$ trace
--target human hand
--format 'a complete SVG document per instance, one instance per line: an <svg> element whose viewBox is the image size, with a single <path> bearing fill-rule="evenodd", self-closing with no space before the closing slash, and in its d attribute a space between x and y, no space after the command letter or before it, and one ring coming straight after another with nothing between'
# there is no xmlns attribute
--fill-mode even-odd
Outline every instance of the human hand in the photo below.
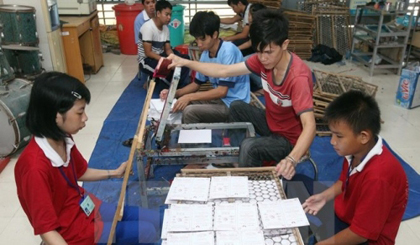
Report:
<svg viewBox="0 0 420 245"><path fill-rule="evenodd" d="M169 93L168 89L163 89L160 93L159 98L160 96L161 101L167 100L166 99L168 95L168 91Z"/></svg>
<svg viewBox="0 0 420 245"><path fill-rule="evenodd" d="M122 178L123 177L126 170L127 164L127 162L123 162L118 168L114 170L114 177L118 178Z"/></svg>
<svg viewBox="0 0 420 245"><path fill-rule="evenodd" d="M180 96L172 109L172 112L182 111L189 105L191 100L190 99L188 95L185 95L181 97Z"/></svg>
<svg viewBox="0 0 420 245"><path fill-rule="evenodd" d="M286 159L281 160L276 166L276 172L277 176L282 176L286 179L288 180L292 179L295 174L296 173L294 164L289 160L285 158Z"/></svg>
<svg viewBox="0 0 420 245"><path fill-rule="evenodd" d="M305 212L310 214L312 215L316 215L322 208L325 205L326 201L322 194L315 194L317 195L310 196L302 205L303 208Z"/></svg>
<svg viewBox="0 0 420 245"><path fill-rule="evenodd" d="M172 61L172 63L168 65L169 70L170 69L174 68L178 66L185 66L187 60L173 54L171 54L166 58Z"/></svg>

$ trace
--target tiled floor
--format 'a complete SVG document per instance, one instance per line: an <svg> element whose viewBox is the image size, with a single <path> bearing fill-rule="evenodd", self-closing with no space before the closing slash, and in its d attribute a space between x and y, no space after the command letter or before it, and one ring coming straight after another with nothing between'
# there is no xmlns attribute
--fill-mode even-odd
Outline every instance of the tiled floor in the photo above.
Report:
<svg viewBox="0 0 420 245"><path fill-rule="evenodd" d="M332 65L324 66L318 63L309 63L310 67L315 69L359 76L363 77L365 81L378 85L378 90L376 96L381 109L384 122L381 134L395 151L420 174L420 162L414 160L419 157L420 141L420 108L407 110L394 105L395 92L397 87L398 77L393 74L376 75L370 78L365 69L347 62L345 66ZM117 55L108 53L104 55L105 65L97 74L92 76L86 83L92 94L92 99L90 104L87 108L89 119L87 126L74 137L79 149L88 160L93 150L104 120L125 88L135 75L137 70L136 56ZM13 170L18 154L15 154L6 168L0 175L0 244L29 245L36 245L40 243L40 238L33 235L33 230L20 206L16 193ZM397 244L420 244L420 217L402 222L397 238Z"/></svg>

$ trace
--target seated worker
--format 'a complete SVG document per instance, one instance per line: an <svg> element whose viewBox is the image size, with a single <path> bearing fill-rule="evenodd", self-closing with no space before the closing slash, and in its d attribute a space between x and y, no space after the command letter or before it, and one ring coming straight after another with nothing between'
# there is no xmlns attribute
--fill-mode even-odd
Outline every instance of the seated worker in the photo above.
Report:
<svg viewBox="0 0 420 245"><path fill-rule="evenodd" d="M262 87L261 78L255 74L251 73L250 75L250 79L251 91L257 96L263 95L263 91L264 91ZM251 55L256 52L252 49L251 39L248 40L248 41L238 46L244 56L245 61L246 60L251 57ZM251 5L248 17L249 23L250 25L252 22L252 17L254 14L256 12L263 9L267 9L265 5L258 3L256 3Z"/></svg>
<svg viewBox="0 0 420 245"><path fill-rule="evenodd" d="M151 20L146 22L141 28L139 38L143 42L139 42L138 61L142 68L141 71L144 72L150 76L152 76L160 58L166 57L174 52L171 48L169 38L169 32L168 25L171 19L172 7L171 3L165 0L162 0L157 2L155 6L156 14ZM178 86L179 88L183 87L189 83L189 69L183 68L181 72L181 78ZM170 84L173 72L166 77L161 79L167 84Z"/></svg>
<svg viewBox="0 0 420 245"><path fill-rule="evenodd" d="M78 181L94 181L115 178L121 178L125 173L127 163L122 163L118 168L110 170L89 168L87 163L76 146L72 136L80 131L84 127L88 119L85 109L91 98L88 88L81 82L75 78L63 73L55 72L46 72L36 78L33 84L26 116L26 126L33 136L29 143L21 154L16 164L14 171L19 201L33 228L35 235L40 235L45 244L91 244L107 242L117 205L103 202L83 188L78 185ZM128 244L151 243L159 240L160 222L159 213L154 211L132 206L125 206L122 220L117 225L115 232L116 244Z"/></svg>
<svg viewBox="0 0 420 245"><path fill-rule="evenodd" d="M238 100L248 103L250 102L250 91L249 76L245 75L230 77L217 78L204 75L198 72L196 76L195 82L191 83L185 87L177 90L175 95L178 99L173 108L174 112L179 111L183 111L183 115L182 119L183 123L222 122L227 122L229 114L229 107L232 102ZM189 30L191 35L194 36L199 48L202 52L200 62L210 63L210 62L222 64L233 64L243 62L243 58L238 48L230 42L225 42L219 38L220 17L212 12L204 12L202 11L195 14L190 24ZM201 85L209 80L214 88L201 92L197 92ZM161 99L166 99L168 90L163 90L160 95Z"/></svg>
<svg viewBox="0 0 420 245"><path fill-rule="evenodd" d="M276 167L277 173L287 179L291 179L295 173L295 167L301 157L306 154L315 136L315 120L313 110L312 91L313 93L312 73L305 63L296 55L287 50L288 42L288 20L277 10L265 9L257 12L250 27L250 34L253 47L257 52L247 61L230 65L197 62L188 60L172 55L168 57L174 62L168 67L181 66L186 66L205 75L215 77L229 77L253 73L260 76L263 84L266 107L265 111L250 105L242 101L236 101L231 104L229 122L252 122L257 133L262 137L247 138L241 142L239 157L239 166L244 167L261 166L264 161L274 161L278 162Z"/></svg>
<svg viewBox="0 0 420 245"><path fill-rule="evenodd" d="M395 240L408 200L408 182L405 172L400 163L384 144L382 139L379 135L381 124L379 107L374 98L359 91L351 91L343 94L330 103L325 112L325 118L332 133L331 143L338 155L345 157L340 177L332 186L319 194L311 196L303 203L303 207L306 212L317 216L326 224L335 222L331 229L325 229L333 234L323 233L317 233L322 240L316 244L394 244ZM325 221L322 214L325 210L324 205L332 205L333 198L335 218Z"/></svg>
<svg viewBox="0 0 420 245"><path fill-rule="evenodd" d="M256 52L252 49L251 41L248 33L248 40L237 47L241 50L241 51L244 57L254 53ZM248 14L248 22L247 26L249 27L249 26L252 22L252 18L253 14L259 10L264 9L267 7L263 4L257 3L250 5L250 10Z"/></svg>
<svg viewBox="0 0 420 245"><path fill-rule="evenodd" d="M249 5L247 0L228 0L228 4L236 14L234 17L228 18L222 18L221 21L222 24L233 24L237 22L242 21L242 31L232 36L225 37L221 38L226 41L231 41L237 46L238 46L245 42L249 40L248 33L249 35L249 27L248 23L249 10L251 5L250 3Z"/></svg>
<svg viewBox="0 0 420 245"><path fill-rule="evenodd" d="M140 30L143 24L148 21L152 17L154 17L155 13L155 7L156 1L154 0L142 0L142 3L144 7L144 10L142 11L136 16L134 24L134 33L135 43L138 44L140 40L139 38Z"/></svg>

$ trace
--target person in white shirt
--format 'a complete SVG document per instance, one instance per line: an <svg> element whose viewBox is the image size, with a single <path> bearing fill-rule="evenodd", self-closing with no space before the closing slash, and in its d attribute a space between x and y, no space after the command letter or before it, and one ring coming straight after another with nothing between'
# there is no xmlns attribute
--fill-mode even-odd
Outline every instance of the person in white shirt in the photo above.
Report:
<svg viewBox="0 0 420 245"><path fill-rule="evenodd" d="M138 44L140 39L139 38L139 33L141 28L144 23L148 21L152 17L154 17L155 13L155 7L156 1L154 0L142 0L142 3L144 7L144 10L139 13L136 17L134 23L134 33L135 43Z"/></svg>

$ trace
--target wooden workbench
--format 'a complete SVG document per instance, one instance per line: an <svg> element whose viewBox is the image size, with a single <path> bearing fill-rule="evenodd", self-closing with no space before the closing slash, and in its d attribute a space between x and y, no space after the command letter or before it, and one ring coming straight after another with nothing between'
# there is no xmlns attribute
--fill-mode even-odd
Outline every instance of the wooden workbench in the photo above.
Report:
<svg viewBox="0 0 420 245"><path fill-rule="evenodd" d="M60 16L61 21L65 22L62 27L62 39L65 52L67 67L67 73L85 83L84 75L83 64L90 66L92 72L96 74L103 65L103 59L99 28L99 20L97 16L97 10L88 16Z"/></svg>

